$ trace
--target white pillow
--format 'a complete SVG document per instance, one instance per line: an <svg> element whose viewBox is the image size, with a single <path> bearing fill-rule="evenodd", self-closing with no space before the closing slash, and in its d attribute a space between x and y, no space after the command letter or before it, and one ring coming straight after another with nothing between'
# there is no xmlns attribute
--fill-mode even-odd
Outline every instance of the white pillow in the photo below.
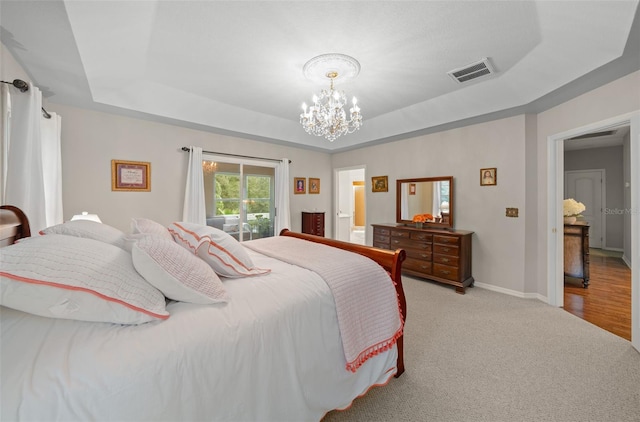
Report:
<svg viewBox="0 0 640 422"><path fill-rule="evenodd" d="M91 239L52 234L27 238L19 243L3 248L0 263L0 305L45 317L125 324L137 324L160 319L167 319L169 315L165 308L165 298L160 291L145 281L135 269L130 254L114 245Z"/></svg>
<svg viewBox="0 0 640 422"><path fill-rule="evenodd" d="M144 218L132 218L131 225L131 232L134 234L150 234L159 236L168 240L173 241L173 238L166 227L152 220Z"/></svg>
<svg viewBox="0 0 640 422"><path fill-rule="evenodd" d="M226 290L218 276L208 264L173 241L164 239L154 235L150 235L140 239L133 245L132 252L133 263L137 271L151 284L160 290L167 298L179 301L200 304L209 304L228 301Z"/></svg>
<svg viewBox="0 0 640 422"><path fill-rule="evenodd" d="M125 249L125 233L109 225L89 220L75 220L48 227L40 231L40 235L59 234L92 239L111 244Z"/></svg>
<svg viewBox="0 0 640 422"><path fill-rule="evenodd" d="M228 277L242 277L269 273L269 269L256 268L248 254L239 242L224 231L208 226L185 222L169 224L169 230L176 242L197 255L210 265L218 275Z"/></svg>

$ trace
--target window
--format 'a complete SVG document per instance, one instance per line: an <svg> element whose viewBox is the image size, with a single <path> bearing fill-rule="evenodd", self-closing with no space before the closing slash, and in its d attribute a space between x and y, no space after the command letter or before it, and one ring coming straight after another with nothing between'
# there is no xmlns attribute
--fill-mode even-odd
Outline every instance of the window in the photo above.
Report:
<svg viewBox="0 0 640 422"><path fill-rule="evenodd" d="M216 162L206 158L203 162L207 224L225 231L240 241L249 240L265 237L270 237L274 235L275 198L275 167L268 167L251 164Z"/></svg>

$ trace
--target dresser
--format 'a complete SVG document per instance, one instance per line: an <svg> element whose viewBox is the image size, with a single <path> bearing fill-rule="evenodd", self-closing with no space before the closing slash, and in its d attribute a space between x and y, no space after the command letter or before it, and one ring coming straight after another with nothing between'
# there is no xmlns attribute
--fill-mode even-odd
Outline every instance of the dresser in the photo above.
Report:
<svg viewBox="0 0 640 422"><path fill-rule="evenodd" d="M586 224L564 224L564 276L582 279L583 287L587 289L589 282L589 226Z"/></svg>
<svg viewBox="0 0 640 422"><path fill-rule="evenodd" d="M402 266L402 272L408 274L455 286L456 292L464 295L466 287L472 286L474 281L471 270L472 264L472 231L442 229L416 228L409 226L390 224L373 224L373 246L381 248L394 250L400 248L405 250L407 257Z"/></svg>
<svg viewBox="0 0 640 422"><path fill-rule="evenodd" d="M325 212L302 212L302 231L303 233L315 235L324 237L325 233Z"/></svg>

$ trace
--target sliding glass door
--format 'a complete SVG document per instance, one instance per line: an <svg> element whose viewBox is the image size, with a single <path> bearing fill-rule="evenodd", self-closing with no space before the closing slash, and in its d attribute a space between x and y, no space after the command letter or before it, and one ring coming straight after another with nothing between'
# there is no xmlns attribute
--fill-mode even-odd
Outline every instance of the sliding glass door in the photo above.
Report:
<svg viewBox="0 0 640 422"><path fill-rule="evenodd" d="M274 235L275 198L275 167L260 165L250 161L234 160L223 157L204 156L203 165L207 225L215 227L228 233L240 241L269 237Z"/></svg>

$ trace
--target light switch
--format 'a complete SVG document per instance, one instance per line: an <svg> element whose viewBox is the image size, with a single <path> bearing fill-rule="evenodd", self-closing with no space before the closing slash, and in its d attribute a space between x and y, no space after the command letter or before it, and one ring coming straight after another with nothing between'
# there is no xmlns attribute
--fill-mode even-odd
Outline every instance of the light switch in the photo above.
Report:
<svg viewBox="0 0 640 422"><path fill-rule="evenodd" d="M513 217L517 218L518 216L518 208L506 208L506 217Z"/></svg>

